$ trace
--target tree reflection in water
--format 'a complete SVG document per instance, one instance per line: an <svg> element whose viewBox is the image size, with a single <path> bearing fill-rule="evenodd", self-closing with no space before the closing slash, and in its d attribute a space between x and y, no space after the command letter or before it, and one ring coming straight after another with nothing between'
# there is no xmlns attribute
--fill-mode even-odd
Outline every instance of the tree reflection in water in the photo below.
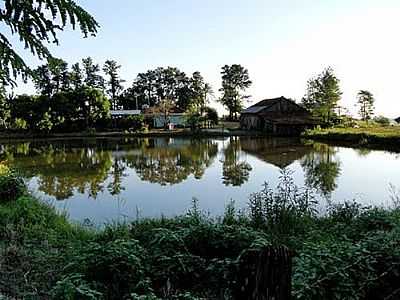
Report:
<svg viewBox="0 0 400 300"><path fill-rule="evenodd" d="M82 194L87 193L90 198L96 199L98 194L107 189L111 195L119 195L124 189L123 179L128 176L127 169L133 169L141 180L162 185L181 183L191 175L198 179L202 178L206 169L211 165L218 152L218 146L215 142L208 140L197 140L147 139L133 139L112 142L98 141L91 143L82 142L78 143L60 142L48 143L32 142L3 145L1 151L1 158L7 161L9 165L19 170L25 178L30 179L35 177L38 185L38 190L59 200L69 199L77 192Z"/></svg>
<svg viewBox="0 0 400 300"><path fill-rule="evenodd" d="M337 151L335 148L324 144L315 143L313 146L313 150L304 157L301 162L305 175L305 181L307 186L315 189L323 196L330 198L331 194L337 187L337 180L341 172L341 163L336 155Z"/></svg>
<svg viewBox="0 0 400 300"><path fill-rule="evenodd" d="M249 176L252 169L251 165L245 161L241 161L241 148L240 139L237 137L231 137L228 146L224 149L223 172L223 183L227 186L231 185L234 186L240 186L249 180Z"/></svg>
<svg viewBox="0 0 400 300"><path fill-rule="evenodd" d="M0 159L7 161L10 166L18 169L26 179L34 178L38 186L38 190L59 200L67 199L78 193L87 195L95 200L100 193L106 192L114 196L120 195L130 183L123 179L133 180L132 171L143 181L164 186L182 183L192 176L196 179L201 179L206 171L214 162L219 150L217 141L206 139L185 139L154 138L150 139L108 139L76 140L53 142L31 142L0 145ZM341 170L340 163L335 155L336 149L323 144L305 144L289 139L259 139L232 137L222 147L222 183L227 186L239 187L248 182L252 168L242 155L249 154L281 169L299 160L304 171L307 185L316 189L324 196L329 196L337 186L336 182Z"/></svg>
<svg viewBox="0 0 400 300"><path fill-rule="evenodd" d="M140 153L126 155L123 159L128 167L134 169L141 180L162 185L177 184L186 180L192 173L195 179L201 179L205 171L212 163L218 152L218 146L215 142L208 140L191 140L181 139L177 140L171 139L150 139L146 146L142 148Z"/></svg>

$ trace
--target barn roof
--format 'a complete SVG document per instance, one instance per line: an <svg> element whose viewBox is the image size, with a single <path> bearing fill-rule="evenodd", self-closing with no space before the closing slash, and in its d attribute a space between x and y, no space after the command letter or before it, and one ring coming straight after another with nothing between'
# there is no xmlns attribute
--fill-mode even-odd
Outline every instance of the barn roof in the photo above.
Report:
<svg viewBox="0 0 400 300"><path fill-rule="evenodd" d="M312 146L299 144L297 140L283 138L267 139L256 139L244 138L240 140L241 142L241 146L243 151L279 168L284 168L289 166L296 161L301 160L305 156L313 150Z"/></svg>
<svg viewBox="0 0 400 300"><path fill-rule="evenodd" d="M303 125L318 124L319 122L313 118L311 114L304 108L291 99L288 99L282 96L277 98L267 99L261 101L257 103L242 111L241 115L255 115L266 118L266 119L277 124L288 125ZM297 107L296 111L277 111L273 109L276 104L283 102L290 103L292 107Z"/></svg>
<svg viewBox="0 0 400 300"><path fill-rule="evenodd" d="M242 111L242 114L256 114L264 110L269 108L282 101L289 101L296 105L300 107L295 101L286 98L282 96L277 98L267 99L263 100L257 103Z"/></svg>

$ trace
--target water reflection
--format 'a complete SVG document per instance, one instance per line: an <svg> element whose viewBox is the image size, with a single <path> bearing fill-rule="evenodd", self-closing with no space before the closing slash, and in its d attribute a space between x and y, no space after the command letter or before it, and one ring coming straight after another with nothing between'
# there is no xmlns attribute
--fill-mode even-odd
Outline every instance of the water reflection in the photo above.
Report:
<svg viewBox="0 0 400 300"><path fill-rule="evenodd" d="M111 140L101 139L46 142L27 142L1 145L1 158L17 169L28 179L35 177L39 191L60 200L71 198L76 193L85 194L94 199L106 191L113 196L121 195L133 180L130 176L137 176L140 181L165 186L177 185L186 181L191 177L198 181L203 178L207 169L216 164L215 160L219 153L222 172L221 181L213 184L222 184L226 186L239 187L246 183L254 172L259 171L262 165L257 164L257 170L246 158L248 154L260 161L283 169L298 161L303 169L306 184L327 197L336 189L341 170L341 164L334 148L323 144L309 144L300 142L300 140L286 139L246 138L232 137L223 141L204 139L172 139L168 138Z"/></svg>
<svg viewBox="0 0 400 300"><path fill-rule="evenodd" d="M322 195L329 199L332 193L337 187L337 180L341 172L341 164L339 159L336 155L338 150L335 148L325 144L315 143L312 146L313 150L307 153L301 161L301 165L303 168L305 175L305 182L307 186L316 190Z"/></svg>
<svg viewBox="0 0 400 300"><path fill-rule="evenodd" d="M299 160L309 153L315 149L311 145L307 144L303 144L299 139L277 138L270 139L260 138L241 138L241 146L244 151L264 161L277 167L282 169L287 167Z"/></svg>
<svg viewBox="0 0 400 300"><path fill-rule="evenodd" d="M241 156L241 140L237 137L230 137L228 145L224 148L223 173L223 184L227 186L240 186L249 180L250 172L252 168L248 162L243 160Z"/></svg>
<svg viewBox="0 0 400 300"><path fill-rule="evenodd" d="M180 183L184 181L192 174L196 179L201 179L205 171L212 163L218 152L218 147L216 143L210 140L162 139L152 139L147 141L147 145L138 152L127 153L122 159L129 168L134 169L141 180L162 185L171 185Z"/></svg>

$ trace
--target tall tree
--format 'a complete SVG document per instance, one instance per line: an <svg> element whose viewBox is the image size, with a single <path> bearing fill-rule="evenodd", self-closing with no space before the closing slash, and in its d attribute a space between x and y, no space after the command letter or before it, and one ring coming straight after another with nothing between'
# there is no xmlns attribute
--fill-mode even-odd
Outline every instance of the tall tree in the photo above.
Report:
<svg viewBox="0 0 400 300"><path fill-rule="evenodd" d="M208 97L213 95L213 91L211 85L205 82L204 78L203 77L200 72L194 72L190 80L191 83L192 99L193 104L198 108L198 113L203 114L207 105L209 101Z"/></svg>
<svg viewBox="0 0 400 300"><path fill-rule="evenodd" d="M94 88L103 90L104 88L104 78L99 74L100 70L100 66L99 65L94 63L92 57L87 57L89 58L82 59L83 68L84 72L84 81L85 85L91 88Z"/></svg>
<svg viewBox="0 0 400 300"><path fill-rule="evenodd" d="M335 115L335 110L341 98L342 93L340 89L339 83L339 79L335 76L332 68L329 67L316 77L309 80L307 84L306 94L302 100L303 106L310 110L314 115L321 118L324 123L330 124L332 121L332 119Z"/></svg>
<svg viewBox="0 0 400 300"><path fill-rule="evenodd" d="M226 65L222 68L222 87L220 90L223 94L220 101L229 111L229 115L231 119L236 118L238 113L242 110L243 106L243 101L250 97L242 93L251 86L252 82L249 77L248 70L239 64L235 64L230 66Z"/></svg>
<svg viewBox="0 0 400 300"><path fill-rule="evenodd" d="M83 84L83 72L81 68L79 63L74 63L71 68L71 72L69 74L69 78L71 87L76 90L77 89L81 88Z"/></svg>
<svg viewBox="0 0 400 300"><path fill-rule="evenodd" d="M34 70L34 80L35 86L39 93L46 96L50 97L56 93L63 91L68 91L70 83L69 81L68 64L61 59L54 58L50 58L47 64L40 66Z"/></svg>
<svg viewBox="0 0 400 300"><path fill-rule="evenodd" d="M112 109L117 109L117 98L120 93L123 89L122 83L125 81L120 78L118 72L122 65L118 65L116 61L111 60L107 60L104 65L103 70L105 73L109 78L107 84L109 88L107 92L111 98L112 105Z"/></svg>
<svg viewBox="0 0 400 300"><path fill-rule="evenodd" d="M3 0L0 5L0 22L9 29L11 35L17 35L24 46L40 59L46 58L50 58L51 54L45 45L47 43L59 43L57 35L59 31L62 31L69 23L73 29L79 27L84 36L95 35L99 26L93 17L81 7L72 0L35 0L25 1ZM31 70L20 55L15 51L13 46L3 31L0 35L0 81L9 84L15 84L14 80L19 74L25 79L32 74Z"/></svg>
<svg viewBox="0 0 400 300"><path fill-rule="evenodd" d="M132 85L124 94L122 98L125 107L136 107L136 102L140 105L146 104L150 106L156 106L161 101L165 99L169 99L178 107L184 110L189 107L194 97L191 85L191 80L185 73L174 67L168 67L166 68L160 67L153 70L150 70L145 73L139 73Z"/></svg>
<svg viewBox="0 0 400 300"><path fill-rule="evenodd" d="M372 93L366 90L360 90L358 94L358 100L357 102L359 106L359 113L362 119L362 120L367 121L371 119L374 113L374 105L375 99Z"/></svg>

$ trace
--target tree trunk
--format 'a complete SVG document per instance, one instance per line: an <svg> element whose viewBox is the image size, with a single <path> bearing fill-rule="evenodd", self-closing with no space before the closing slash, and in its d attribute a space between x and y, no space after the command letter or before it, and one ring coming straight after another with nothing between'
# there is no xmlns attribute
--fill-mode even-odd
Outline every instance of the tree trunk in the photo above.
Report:
<svg viewBox="0 0 400 300"><path fill-rule="evenodd" d="M237 285L236 291L234 293L234 299L249 300L287 300L291 299L291 283L292 261L292 256L289 250L285 247L266 247L265 249L259 250L251 250L247 252L241 257L240 261Z"/></svg>

